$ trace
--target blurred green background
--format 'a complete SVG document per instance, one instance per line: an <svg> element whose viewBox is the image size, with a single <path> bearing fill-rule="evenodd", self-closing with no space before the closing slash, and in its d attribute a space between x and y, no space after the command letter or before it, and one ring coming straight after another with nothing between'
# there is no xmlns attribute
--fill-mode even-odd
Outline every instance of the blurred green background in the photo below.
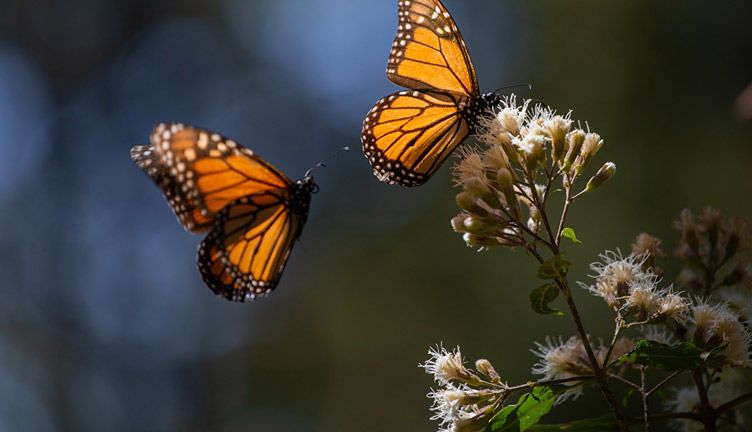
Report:
<svg viewBox="0 0 752 432"><path fill-rule="evenodd" d="M0 429L32 431L166 430L291 431L432 431L426 395L432 380L417 367L432 344L461 345L468 358L487 357L511 383L529 379L533 341L574 332L568 319L538 316L529 310L527 295L537 285L531 260L520 251L473 252L448 227L456 208L447 167L424 187L408 190L379 184L359 150L361 119L375 101L395 89L383 73L397 21L396 0L127 1L123 0L0 0L0 289ZM684 206L698 210L708 204L747 218L752 214L752 125L736 123L730 111L734 98L752 79L752 2L719 2L446 0L468 43L484 91L530 82L533 96L587 124L607 141L596 162L615 161L617 177L573 208L570 221L584 245L570 248L574 276L583 279L589 262L603 249L628 248L635 234L646 230L672 243L671 221ZM154 123L178 120L218 131L247 145L295 178L343 144L355 148L316 173L321 192L314 197L313 211L279 288L271 297L249 304L232 304L210 294L194 266L197 238L182 231L158 191L128 158L129 146L146 141ZM611 326L603 305L581 291L577 293L587 327L597 336L606 336ZM603 402L592 394L547 418L565 419L599 412Z"/></svg>

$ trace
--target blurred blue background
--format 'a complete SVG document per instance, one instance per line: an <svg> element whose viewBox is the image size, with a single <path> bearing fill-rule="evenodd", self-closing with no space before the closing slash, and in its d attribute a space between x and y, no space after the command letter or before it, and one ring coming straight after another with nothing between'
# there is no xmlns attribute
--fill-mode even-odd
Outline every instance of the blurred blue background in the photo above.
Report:
<svg viewBox="0 0 752 432"><path fill-rule="evenodd" d="M282 431L431 431L426 394L431 380L416 367L430 344L461 345L470 358L489 357L505 378L516 383L528 379L533 340L574 331L567 320L534 315L528 308L527 293L535 287L534 268L524 253L502 250L479 254L467 248L448 225L456 211L448 168L422 188L406 190L377 183L359 149L360 122L375 100L395 90L383 73L397 21L396 0L188 0L184 1L106 0L0 0L0 430L141 431L174 430ZM601 249L628 246L635 233L646 230L665 238L671 250L670 222L684 206L696 209L708 204L745 217L752 215L752 126L735 122L730 109L735 96L751 81L752 3L548 1L446 0L468 43L484 91L526 82L533 85L532 95L588 124L607 140L598 161L614 160L620 169L615 179L573 209L571 221L584 245L571 252L577 278ZM154 124L176 120L218 131L250 147L294 178L344 144L354 148L315 173L322 192L314 196L313 211L279 288L271 297L249 304L230 304L206 290L194 265L198 237L183 232L158 191L127 157L130 146L146 142ZM586 322L598 337L608 332L602 305L579 291ZM595 395L550 418L572 418L602 403Z"/></svg>

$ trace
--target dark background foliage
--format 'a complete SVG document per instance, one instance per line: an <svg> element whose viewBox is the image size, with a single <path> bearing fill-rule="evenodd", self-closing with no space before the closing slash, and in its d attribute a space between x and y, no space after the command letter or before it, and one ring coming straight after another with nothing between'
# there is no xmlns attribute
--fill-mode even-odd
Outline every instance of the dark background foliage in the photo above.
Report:
<svg viewBox="0 0 752 432"><path fill-rule="evenodd" d="M569 336L573 331L567 318L539 317L529 311L527 295L536 284L530 258L504 249L481 255L467 248L448 226L455 209L448 168L423 188L406 190L377 183L359 149L360 121L375 100L396 89L385 78L386 58L396 26L396 0L268 0L250 1L0 0L0 383L0 429L32 431L75 430L431 431L426 394L431 380L416 367L430 344L461 345L469 357L487 356L510 382L526 381L533 358L528 349L548 334ZM671 240L670 222L684 206L699 209L707 203L748 218L752 213L751 127L735 121L729 109L736 95L752 78L751 2L447 1L468 42L484 91L526 82L534 85L532 95L563 111L571 108L607 141L598 159L615 161L620 169L613 181L575 207L570 221L584 245L572 249L573 275L583 278L587 264L604 248L626 247L642 229ZM181 121L217 130L252 148L295 178L341 145L355 148L316 173L322 192L314 197L312 214L278 291L271 297L252 304L231 304L215 297L204 287L193 264L199 239L182 231L157 190L127 157L131 145L145 142L155 122ZM607 335L607 315L601 304L578 291L588 325L598 337ZM551 418L565 419L605 410L598 396L590 396Z"/></svg>

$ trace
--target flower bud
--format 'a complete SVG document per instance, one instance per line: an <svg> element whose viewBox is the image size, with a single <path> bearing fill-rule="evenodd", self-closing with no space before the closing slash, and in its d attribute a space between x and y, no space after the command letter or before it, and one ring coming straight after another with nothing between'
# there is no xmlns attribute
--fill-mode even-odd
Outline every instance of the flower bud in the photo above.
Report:
<svg viewBox="0 0 752 432"><path fill-rule="evenodd" d="M588 182L586 186L586 190L591 191L596 189L615 174L616 170L616 165L612 162L606 162Z"/></svg>
<svg viewBox="0 0 752 432"><path fill-rule="evenodd" d="M503 168L497 171L497 178L496 178L498 186L505 199L507 205L512 209L516 209L518 206L517 197L514 190L514 181L512 173L509 169Z"/></svg>
<svg viewBox="0 0 752 432"><path fill-rule="evenodd" d="M496 118L503 129L513 135L518 135L525 113L517 108L504 108L497 114Z"/></svg>
<svg viewBox="0 0 752 432"><path fill-rule="evenodd" d="M481 248L492 247L500 246L501 244L498 239L492 237L488 237L480 236L474 234L468 233L463 234L463 239L466 243L468 247L477 247Z"/></svg>
<svg viewBox="0 0 752 432"><path fill-rule="evenodd" d="M456 202L459 208L470 213L482 215L487 215L487 212L477 204L477 198L472 194L466 191L462 191L456 195Z"/></svg>
<svg viewBox="0 0 752 432"><path fill-rule="evenodd" d="M491 189L487 181L482 180L481 178L476 177L467 180L464 184L465 191L482 200L492 208L498 208L500 204L498 198Z"/></svg>
<svg viewBox="0 0 752 432"><path fill-rule="evenodd" d="M475 364L476 368L480 373L484 375L492 381L495 382L500 382L500 376L489 361L486 359L478 359Z"/></svg>
<svg viewBox="0 0 752 432"><path fill-rule="evenodd" d="M603 144L602 138L596 133L587 133L584 140L580 154L582 158L582 167L586 166L595 154L599 151Z"/></svg>
<svg viewBox="0 0 752 432"><path fill-rule="evenodd" d="M493 171L504 168L508 168L510 166L508 157L501 146L492 146L484 153L483 162L484 166Z"/></svg>
<svg viewBox="0 0 752 432"><path fill-rule="evenodd" d="M458 233L465 233L466 231L464 224L464 219L465 221L466 216L462 214L460 214L451 219L451 225L454 231Z"/></svg>
<svg viewBox="0 0 752 432"><path fill-rule="evenodd" d="M498 224L493 221L473 216L466 216L463 221L464 232L466 232L481 236L487 236L501 228L505 225L503 224Z"/></svg>
<svg viewBox="0 0 752 432"><path fill-rule="evenodd" d="M586 135L584 131L580 129L578 129L569 133L566 138L568 151L562 165L561 165L564 170L568 170L575 162L580 154L580 151L585 140Z"/></svg>
<svg viewBox="0 0 752 432"><path fill-rule="evenodd" d="M526 224L529 230L535 233L537 233L539 229L540 225L540 221L541 220L530 217L528 219Z"/></svg>
<svg viewBox="0 0 752 432"><path fill-rule="evenodd" d="M552 159L556 162L560 162L566 152L567 148L566 146L567 142L566 138L572 126L572 121L559 115L558 115L544 122L544 127L545 127L552 144Z"/></svg>
<svg viewBox="0 0 752 432"><path fill-rule="evenodd" d="M525 162L528 169L532 170L534 169L545 160L545 136L530 133L522 141L519 148L522 150Z"/></svg>
<svg viewBox="0 0 752 432"><path fill-rule="evenodd" d="M662 241L659 239L647 233L640 233L636 238L632 245L632 254L638 256L663 257L665 254L661 247Z"/></svg>

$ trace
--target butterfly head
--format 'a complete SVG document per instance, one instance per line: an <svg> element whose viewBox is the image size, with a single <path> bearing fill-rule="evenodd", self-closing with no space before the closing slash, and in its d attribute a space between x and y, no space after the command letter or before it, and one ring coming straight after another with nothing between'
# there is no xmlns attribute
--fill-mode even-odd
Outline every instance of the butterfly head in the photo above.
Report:
<svg viewBox="0 0 752 432"><path fill-rule="evenodd" d="M310 173L306 173L305 178L300 179L295 182L295 189L303 193L309 194L314 194L319 192L319 186L315 182L314 178Z"/></svg>

